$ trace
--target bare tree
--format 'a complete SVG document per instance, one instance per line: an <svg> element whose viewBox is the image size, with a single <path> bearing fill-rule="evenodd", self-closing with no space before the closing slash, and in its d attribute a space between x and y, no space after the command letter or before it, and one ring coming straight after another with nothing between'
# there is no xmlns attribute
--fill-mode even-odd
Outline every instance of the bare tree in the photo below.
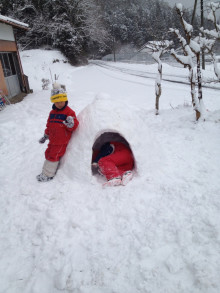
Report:
<svg viewBox="0 0 220 293"><path fill-rule="evenodd" d="M149 53L152 54L152 58L157 62L158 66L158 72L157 77L155 83L155 93L156 97L155 106L155 114L158 115L159 115L159 101L162 91L161 83L162 79L162 63L160 58L167 52L169 47L173 42L171 41L165 40L163 41L150 41L143 47L146 48L147 48Z"/></svg>
<svg viewBox="0 0 220 293"><path fill-rule="evenodd" d="M220 70L218 67L218 61L216 56L213 51L213 46L214 48L215 41L220 39L220 26L217 22L216 11L218 9L220 9L220 3L214 3L212 2L207 5L209 7L210 11L208 15L208 19L214 24L214 29L212 30L201 28L201 30L206 36L211 37L211 40L207 41L205 44L205 48L206 50L210 55L213 61L214 68L214 72L216 76L217 80L211 80L215 82L217 81L218 83L220 80Z"/></svg>
<svg viewBox="0 0 220 293"><path fill-rule="evenodd" d="M186 22L183 17L183 13L182 4L176 4L176 8L177 12L180 17L181 24L184 30L185 37L183 37L177 29L171 29L169 31L174 33L178 39L183 51L184 56L178 55L174 49L171 50L171 55L180 63L189 69L189 77L191 88L191 92L192 102L194 109L196 113L196 121L201 117L202 109L202 82L201 73L200 58L200 54L204 44L204 42L201 42L201 36L198 38L192 39L192 35L193 29L192 25ZM196 57L196 68L193 59L194 57ZM198 84L198 96L196 90L196 84Z"/></svg>

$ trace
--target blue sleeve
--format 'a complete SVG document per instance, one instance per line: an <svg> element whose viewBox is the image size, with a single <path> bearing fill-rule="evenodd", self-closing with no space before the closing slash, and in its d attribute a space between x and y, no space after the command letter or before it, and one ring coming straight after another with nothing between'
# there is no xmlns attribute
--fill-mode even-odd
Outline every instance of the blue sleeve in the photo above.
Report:
<svg viewBox="0 0 220 293"><path fill-rule="evenodd" d="M109 155L113 153L113 148L111 144L109 143L105 143L107 144L104 144L101 148L99 153L94 160L94 162L96 162L97 163L101 158Z"/></svg>

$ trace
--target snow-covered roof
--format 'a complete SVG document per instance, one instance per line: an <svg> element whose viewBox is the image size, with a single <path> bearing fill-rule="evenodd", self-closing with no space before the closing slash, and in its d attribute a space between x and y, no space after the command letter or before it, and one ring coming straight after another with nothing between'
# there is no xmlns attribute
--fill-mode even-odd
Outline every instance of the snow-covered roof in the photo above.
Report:
<svg viewBox="0 0 220 293"><path fill-rule="evenodd" d="M27 30L29 29L29 25L27 24L16 20L2 15L0 13L0 22L7 24L8 24L14 27L23 29Z"/></svg>

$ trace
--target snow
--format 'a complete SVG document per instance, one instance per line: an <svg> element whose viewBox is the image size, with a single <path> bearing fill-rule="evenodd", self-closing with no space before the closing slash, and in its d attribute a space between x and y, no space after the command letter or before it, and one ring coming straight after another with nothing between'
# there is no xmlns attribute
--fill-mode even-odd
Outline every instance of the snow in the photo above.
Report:
<svg viewBox="0 0 220 293"><path fill-rule="evenodd" d="M143 50L142 48L141 51L145 51L149 53L156 52L161 50L165 53L166 52L168 47L174 43L171 41L165 40L163 41L149 41L143 46Z"/></svg>
<svg viewBox="0 0 220 293"><path fill-rule="evenodd" d="M180 60L181 64L189 65L192 69L193 65L194 67L193 62L191 54L187 56L176 54L174 49L171 49L171 55L172 53L175 57L176 56L177 59ZM188 50L187 51L191 53L191 50L189 46L187 46Z"/></svg>
<svg viewBox="0 0 220 293"><path fill-rule="evenodd" d="M215 19L212 11L210 11L207 16L207 19L213 22L214 22Z"/></svg>
<svg viewBox="0 0 220 293"><path fill-rule="evenodd" d="M161 61L160 62L160 57L162 53L162 49L157 52L155 52L152 54L152 58L159 64Z"/></svg>
<svg viewBox="0 0 220 293"><path fill-rule="evenodd" d="M176 3L176 7L181 13L183 9L183 7L181 3L180 3Z"/></svg>
<svg viewBox="0 0 220 293"><path fill-rule="evenodd" d="M199 44L195 41L194 40L190 40L190 48L194 51L192 52L199 53L201 49Z"/></svg>
<svg viewBox="0 0 220 293"><path fill-rule="evenodd" d="M188 32L186 33L191 34L193 31L193 26L188 23L183 19L184 27L184 29Z"/></svg>
<svg viewBox="0 0 220 293"><path fill-rule="evenodd" d="M16 20L2 15L0 13L0 20L1 20L11 23L19 25L25 27L29 27L29 25L27 24Z"/></svg>
<svg viewBox="0 0 220 293"><path fill-rule="evenodd" d="M214 38L219 38L220 34L219 32L214 29L215 30L204 30L204 34L205 33L209 35Z"/></svg>
<svg viewBox="0 0 220 293"><path fill-rule="evenodd" d="M101 67L94 64L81 67L73 67L66 63L64 57L58 51L29 50L20 53L25 74L29 76L30 87L34 90L22 102L8 106L0 113L0 144L1 148L0 167L0 213L1 217L0 250L1 255L0 270L0 284L1 292L14 293L20 292L29 293L67 292L86 293L131 293L138 292L160 293L169 292L218 293L220 289L220 183L219 179L220 163L220 110L219 89L204 88L205 121L195 122L195 114L191 105L190 86L185 84L162 81L162 94L160 100L160 115L154 115L155 94L154 89L155 80ZM37 182L35 176L41 172L46 144L40 145L38 140L44 132L46 121L51 107L50 90L42 90L42 78L50 78L50 72L59 76L58 82L66 85L70 105L78 116L81 125L73 135L61 165L54 180L46 183ZM97 137L106 130L120 132L130 144L135 157L136 164L134 178L128 185L102 189L103 177L91 175L91 166L92 146ZM185 75L187 80L188 70L181 68L162 66L174 76ZM147 65L126 64L134 73L150 69ZM151 73L157 73L157 64L150 66ZM205 70L206 75L212 75L213 71ZM117 63L119 69L123 64Z"/></svg>
<svg viewBox="0 0 220 293"><path fill-rule="evenodd" d="M213 66L214 64L214 71L216 75L217 78L220 79L220 70L217 60L219 59L215 56L213 56L214 62Z"/></svg>

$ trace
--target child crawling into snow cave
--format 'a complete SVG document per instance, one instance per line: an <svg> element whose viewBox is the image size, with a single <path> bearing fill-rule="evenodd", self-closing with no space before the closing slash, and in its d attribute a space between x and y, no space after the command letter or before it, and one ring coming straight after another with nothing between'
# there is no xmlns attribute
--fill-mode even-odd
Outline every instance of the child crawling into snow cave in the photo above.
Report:
<svg viewBox="0 0 220 293"><path fill-rule="evenodd" d="M105 186L112 186L125 185L133 178L132 170L134 166L134 160L133 155L129 147L124 144L124 143L120 142L113 142L106 142L101 148L95 155L92 161L92 167L99 170L98 171L100 174L105 176L108 181L102 185Z"/></svg>

